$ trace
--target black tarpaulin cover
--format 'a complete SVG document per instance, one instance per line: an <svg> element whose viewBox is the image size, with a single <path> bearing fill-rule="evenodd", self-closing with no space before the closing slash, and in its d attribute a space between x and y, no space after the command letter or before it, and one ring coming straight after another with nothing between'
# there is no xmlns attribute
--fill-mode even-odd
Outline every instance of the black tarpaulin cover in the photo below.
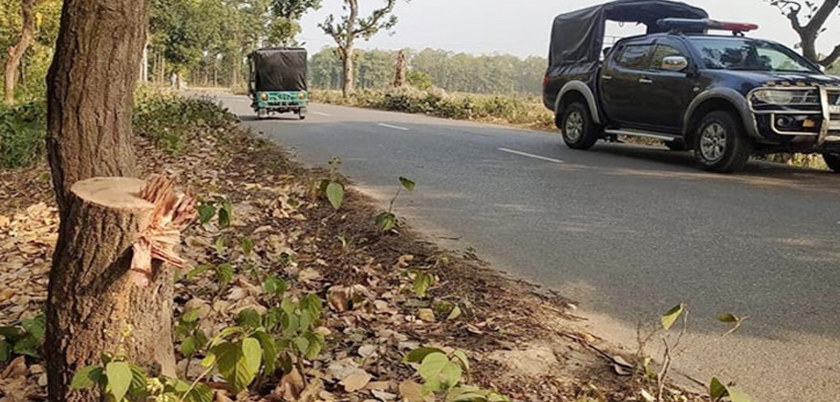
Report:
<svg viewBox="0 0 840 402"><path fill-rule="evenodd" d="M257 50L250 54L254 68L254 90L259 91L305 91L307 87L307 51L302 48L281 48L265 48Z"/></svg>
<svg viewBox="0 0 840 402"><path fill-rule="evenodd" d="M618 0L560 15L555 18L551 35L551 47L549 53L549 64L552 69L568 67L574 65L584 68L598 63L604 40L606 21L641 23L647 25L647 33L654 33L662 30L655 24L659 19L671 17L676 18L693 18L697 19L708 18L707 12L702 9L679 2L660 0Z"/></svg>

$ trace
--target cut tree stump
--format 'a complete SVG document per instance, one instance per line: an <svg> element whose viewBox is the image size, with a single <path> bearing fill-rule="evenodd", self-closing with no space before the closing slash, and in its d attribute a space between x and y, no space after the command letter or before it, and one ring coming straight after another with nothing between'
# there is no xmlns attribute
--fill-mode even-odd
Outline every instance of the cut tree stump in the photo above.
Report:
<svg viewBox="0 0 840 402"><path fill-rule="evenodd" d="M162 227L172 230L172 222L182 223L188 219L174 219L165 213L185 204L183 218L194 216L194 200L190 196L175 198L172 182L158 177L148 183L134 178L94 178L75 183L71 188L66 219L61 222L59 242L56 247L49 284L46 349L50 400L89 401L98 400L96 391L70 391L69 385L74 374L85 366L101 363L101 352L125 356L127 360L149 370L150 374L176 375L172 334L173 300L173 265L150 261L154 251L140 257L149 259L147 264L134 262L138 244L149 244L148 233L150 227ZM132 266L145 266L148 272L134 272ZM175 244L179 239L179 231L175 231ZM151 196L153 203L142 198ZM138 275L148 276L139 281Z"/></svg>

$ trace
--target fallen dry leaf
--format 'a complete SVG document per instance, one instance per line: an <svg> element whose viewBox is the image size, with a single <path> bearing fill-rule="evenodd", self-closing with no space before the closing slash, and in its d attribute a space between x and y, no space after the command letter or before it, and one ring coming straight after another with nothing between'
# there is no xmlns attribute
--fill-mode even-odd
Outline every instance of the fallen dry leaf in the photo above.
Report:
<svg viewBox="0 0 840 402"><path fill-rule="evenodd" d="M365 388L371 380L371 376L367 372L361 371L363 372L355 372L349 375L343 379L340 383L344 387L347 392L354 392Z"/></svg>

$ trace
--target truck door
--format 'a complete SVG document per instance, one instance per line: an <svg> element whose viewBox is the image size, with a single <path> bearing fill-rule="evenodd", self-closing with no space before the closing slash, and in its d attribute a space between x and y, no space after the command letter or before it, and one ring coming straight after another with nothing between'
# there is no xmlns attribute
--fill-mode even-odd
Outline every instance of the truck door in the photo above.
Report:
<svg viewBox="0 0 840 402"><path fill-rule="evenodd" d="M638 90L642 79L648 68L655 44L650 40L644 41L633 41L622 45L612 53L612 57L608 58L605 63L599 81L602 105L609 119L618 122L623 125L632 126L642 123L639 111L648 108L647 99L639 95Z"/></svg>
<svg viewBox="0 0 840 402"><path fill-rule="evenodd" d="M678 134L682 131L683 117L693 96L693 89L696 81L687 74L688 67L679 71L673 71L663 63L667 58L682 57L689 61L688 53L680 43L672 39L662 38L657 41L648 68L639 81L639 86L637 91L638 97L645 99L646 108L640 112L641 123L650 128L659 131Z"/></svg>

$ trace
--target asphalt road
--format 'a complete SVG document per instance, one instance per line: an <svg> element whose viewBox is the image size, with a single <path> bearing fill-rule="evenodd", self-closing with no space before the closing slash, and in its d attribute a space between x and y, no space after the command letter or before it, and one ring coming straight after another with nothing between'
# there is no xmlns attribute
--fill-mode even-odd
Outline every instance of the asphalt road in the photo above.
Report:
<svg viewBox="0 0 840 402"><path fill-rule="evenodd" d="M417 191L401 196L395 212L451 248L464 249L471 247L498 269L558 290L578 302L596 334L633 347L638 322L656 322L660 314L682 301L690 308L688 349L675 359L677 368L706 381L713 375L735 382L760 401L838 401L840 389L840 177L829 173L751 162L745 172L732 175L708 174L697 169L690 155L653 147L601 143L588 152L568 150L557 135L412 115L313 104L305 122L289 114L258 122L245 97L220 96L221 100L249 126L293 149L301 160L310 165L325 165L333 155L342 158L341 171L383 203L397 188L399 175L417 181ZM721 337L727 328L713 318L727 311L749 317L737 334Z"/></svg>

